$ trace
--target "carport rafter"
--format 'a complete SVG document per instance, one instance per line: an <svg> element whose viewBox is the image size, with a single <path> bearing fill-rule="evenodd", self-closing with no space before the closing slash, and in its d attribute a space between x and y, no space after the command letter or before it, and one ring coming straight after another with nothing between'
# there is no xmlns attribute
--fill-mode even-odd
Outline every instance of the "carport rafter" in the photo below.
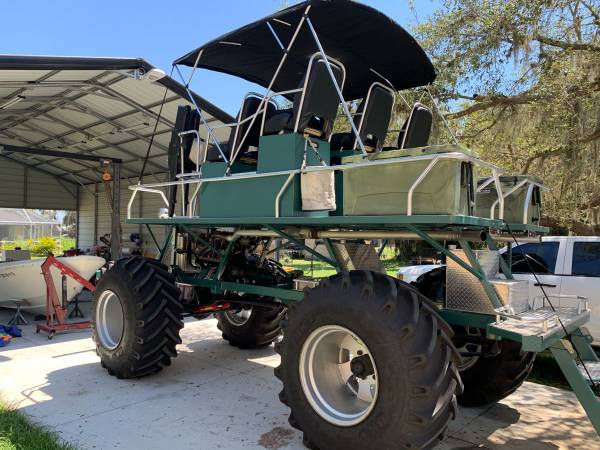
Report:
<svg viewBox="0 0 600 450"><path fill-rule="evenodd" d="M15 158L8 155L3 155L10 159L21 163L31 168L39 170L44 170L39 168L45 164L53 169L61 170L61 173L55 173L46 170L46 172L50 174L55 177L70 175L72 174L64 168L53 164L47 164L42 160L37 157L33 156L31 157L42 164L30 164L24 161ZM5 131L0 131L0 133L12 139L23 143L28 146L32 146L36 143L27 139L4 130ZM80 174L77 176L85 179L91 183L96 183L100 180L86 176ZM91 166L82 172L93 171Z"/></svg>
<svg viewBox="0 0 600 450"><path fill-rule="evenodd" d="M86 171L88 170L97 173L97 168L93 166L89 166L86 164L80 161L75 158L70 158L75 163L79 165L87 168ZM41 134L45 134L47 136L52 136L48 131L31 126L27 124L21 124L21 125L29 128L33 131ZM52 164L53 167L57 167L64 171L68 173L73 173L68 171L64 168L56 165L57 164ZM35 148L39 148L38 144L34 142L30 142L30 146L31 145ZM130 172L134 173L136 172L130 169L126 169ZM34 168L39 165L30 165ZM73 153L76 154L83 154L81 153ZM66 152L65 152L65 154L71 154ZM59 160L54 160L57 161Z"/></svg>
<svg viewBox="0 0 600 450"><path fill-rule="evenodd" d="M109 84L103 84L99 82L91 80L87 81L72 81L74 82L64 81L57 82L43 81L35 84L6 82L0 82L0 87L18 88L22 88L26 90L27 86L39 88L42 87L63 88L70 92L77 92L70 89L80 86L90 87L90 89L84 91L78 96L72 99L68 97L63 98L65 101L78 99L86 95L91 95L95 93L99 90L110 94L113 100L118 100L138 111L149 115L156 120L157 119L166 126L173 127L174 125L171 121L163 117L159 118L158 114L153 111L147 109L142 105L128 98L111 87L114 84L128 78L125 76L121 76L116 81L110 80Z"/></svg>
<svg viewBox="0 0 600 450"><path fill-rule="evenodd" d="M143 157L132 152L124 148L119 144L108 141L99 137L95 137L94 140L98 141L107 147L111 147L117 149L127 155L133 158L143 159ZM80 130L76 127L69 124L61 119L56 118L57 122L66 127L68 127L77 132L84 135L86 134L84 131ZM165 168L156 163L152 162L155 167L165 171ZM80 142L68 144L68 146L75 145L86 145L85 143ZM80 150L89 152L92 150L85 148L87 149L80 149ZM151 139L141 139L149 143ZM141 137L133 135L137 138L135 139L139 139ZM38 143L35 145L44 145L39 143ZM49 117L54 117L52 116L46 116Z"/></svg>
<svg viewBox="0 0 600 450"><path fill-rule="evenodd" d="M60 123L72 131L62 134L65 135L79 133L85 135L90 135L85 131L49 114L56 109L60 108L66 103L72 104L79 109L81 113L91 115L99 119L95 125L89 125L85 128L99 125L103 123L109 123L117 128L122 126L114 121L115 119L108 118L99 113L94 112L87 106L78 104L74 101L89 94L87 91L72 98L68 97L57 97L59 103L53 107L41 112L37 111L35 115L23 119L19 121L21 126L27 121L37 118L40 114ZM105 145L103 148L110 147L115 147L127 154L133 158L141 159L143 157L119 147L118 143L111 143L102 139L94 138ZM129 115L148 112L153 115L154 113L146 108L150 108L158 106L155 101L155 104L145 107L138 105L143 110L137 109L126 113L122 113L122 117ZM49 138L35 143L36 146L44 145L48 141L61 139L57 136L49 136ZM150 143L150 138L141 135L130 130L128 133L140 139ZM114 80L110 80L109 85L127 78L123 77L118 77ZM153 162L149 162L156 168L163 170L167 169ZM156 145L164 150L168 150L164 145L155 142ZM63 92L57 95L64 96L67 92ZM43 162L40 164L52 164L52 162ZM98 89L98 83L93 84ZM72 145L77 145L81 143L69 144ZM102 77L99 74L96 78ZM86 149L86 151L95 151L91 150ZM32 167L37 167L33 164ZM64 168L59 169L64 171Z"/></svg>
<svg viewBox="0 0 600 450"><path fill-rule="evenodd" d="M46 113L63 106L65 102L63 98L58 104L50 106L50 107L40 111L41 105L36 105L32 110L27 113L19 114L19 118L6 126L6 128L11 128L40 114ZM26 91L26 87L32 88L42 86L43 81L41 82L26 83L20 82L16 83L12 82L4 82L0 81L0 87L18 88L22 86L21 94ZM114 73L110 71L103 71L90 79L94 81ZM108 84L117 82L126 79L126 75L120 75L108 81ZM67 86L63 92L56 95L64 96L68 95L72 92ZM84 97L88 93L81 93L70 98L74 100ZM13 93L12 95L17 95Z"/></svg>
<svg viewBox="0 0 600 450"><path fill-rule="evenodd" d="M53 178L58 179L57 174L40 168L35 168L20 160L13 158L8 155L2 154L0 151L0 157L8 160L25 168L31 169L39 172L49 176ZM84 186L80 181L74 180L76 181L66 180L63 179L60 181L75 185L80 184L78 185Z"/></svg>
<svg viewBox="0 0 600 450"><path fill-rule="evenodd" d="M139 171L139 165L146 155L145 143L150 143L153 135L157 138L153 142L147 174L158 180L167 170L168 147L164 137L173 127L173 102L190 102L185 87L167 75L154 82L141 76L155 67L142 59L130 58L96 58L1 55L0 60L0 72L10 76L0 78L0 88L7 88L2 100L8 100L20 96L25 97L19 107L0 110L0 149L3 143L20 146L93 155L107 153L123 158L123 178L135 179ZM2 156L23 166L32 168L51 176L81 185L100 182L100 173L93 163L71 158L71 163L62 163L60 158L30 154L26 157L8 153ZM194 93L196 100L210 116L209 122L231 123L234 119L214 105ZM158 128L155 134L132 125L142 122ZM162 108L169 104L168 113L161 113ZM32 77L30 70L43 71ZM110 107L114 99L115 108Z"/></svg>
<svg viewBox="0 0 600 450"><path fill-rule="evenodd" d="M77 153L72 153L61 151L52 150L28 147L24 147L9 145L2 145L5 151L9 152L45 156L54 156L60 158L87 161L93 161L100 162L104 160L109 160L116 164L121 164L122 160L119 158L97 155L89 155Z"/></svg>
<svg viewBox="0 0 600 450"><path fill-rule="evenodd" d="M56 140L62 145L63 141L53 135L47 130L30 125L26 123L21 123L20 126L27 127L36 132L46 135L48 139L37 142L28 142L28 144L39 148L44 143ZM118 145L118 144L107 141L100 138L95 138L95 140L104 144L104 148L110 147L115 148L133 158L142 159L142 157ZM72 129L74 133L79 133L85 135L87 134L61 119L50 116L46 116L53 119L57 122L66 127ZM67 143L66 146L75 146L84 145L86 144L81 142ZM161 166L153 162L150 163L160 170L166 170ZM92 150L85 148L79 148L80 151L89 153ZM63 171L66 169L55 164L50 164L51 165L58 168ZM136 173L134 170L126 168L129 172ZM49 164L49 163L45 161L40 164ZM78 164L87 167L85 164L80 163ZM39 165L30 165L33 167L37 167ZM53 162L59 161L55 159Z"/></svg>
<svg viewBox="0 0 600 450"><path fill-rule="evenodd" d="M6 130L25 122L31 118L29 114L28 117L24 117L5 126L2 132L13 139L16 139L29 145L35 145L37 144L26 139L12 133L9 134ZM52 76L60 72L60 70L54 70L37 79L37 80L32 83L25 83L29 88L40 84ZM36 105L33 112L36 116L52 110L60 106L60 104L49 108L47 108L43 111L39 111L40 105ZM97 75L91 78L91 80L98 80L113 73L111 70L101 72ZM53 164L48 164L34 157L38 161L43 165L45 164L52 168L56 168L64 173L65 173L65 169ZM125 79L126 75L121 75L109 80L109 83L113 83ZM78 176L94 183L99 181L85 176L79 175ZM60 95L67 95L71 92L66 88ZM24 163L27 165L36 168L40 166L38 165ZM80 94L74 97L79 98L88 94ZM12 93L11 96L19 95L19 93ZM22 88L19 92L21 93L26 90ZM0 86L8 84L0 82ZM57 177L61 175L53 175Z"/></svg>
<svg viewBox="0 0 600 450"><path fill-rule="evenodd" d="M101 125L106 122L98 120L76 130L71 128L67 131L61 134L56 135L54 139L61 139L72 134L89 134L87 133L81 133L89 129ZM138 113L129 111L112 117L110 118L113 120L117 120ZM56 121L52 115L52 119L41 118L37 116L32 118L29 120L44 121L55 123ZM88 149L89 152L94 152L111 147L106 145L102 145L94 148ZM115 143L114 145L121 145L133 142L137 139L135 138L131 138L126 140ZM165 101L165 104L175 101L180 100L180 97L171 97ZM148 108L153 108L160 105L161 101L145 106ZM168 153L162 153L150 156L151 159L158 157L166 156ZM168 128L167 130L157 131L156 135L164 134L172 131ZM137 157L131 156L136 159L124 161L124 164L138 160L141 156ZM51 139L47 139L37 143L38 146L51 141ZM219 120L213 117L212 116L208 123L212 123ZM55 159L51 159L43 163L51 163L57 160ZM149 139L152 135L144 136ZM162 166L160 170L165 170ZM46 113L47 117L50 113ZM80 112L78 109L76 112Z"/></svg>

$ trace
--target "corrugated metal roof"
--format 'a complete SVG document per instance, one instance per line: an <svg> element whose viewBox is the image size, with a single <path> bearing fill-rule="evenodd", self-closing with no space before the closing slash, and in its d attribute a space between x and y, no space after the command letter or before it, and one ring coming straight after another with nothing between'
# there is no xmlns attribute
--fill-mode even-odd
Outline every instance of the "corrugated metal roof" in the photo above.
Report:
<svg viewBox="0 0 600 450"><path fill-rule="evenodd" d="M0 208L0 224L19 225L42 224L52 224L56 225L61 223L56 219L52 219L41 214L35 210Z"/></svg>
<svg viewBox="0 0 600 450"><path fill-rule="evenodd" d="M147 175L163 173L167 170L167 150L178 104L190 104L184 86L167 76L153 83L142 76L154 67L142 59L61 57L0 55L0 146L6 145L98 155L123 159L121 175L125 178L138 176L155 126L158 123L146 171ZM98 165L88 161L82 161L4 152L0 155L68 181L86 184L99 182L101 174ZM233 118L206 100L194 94L209 123L234 122ZM229 134L228 128L219 128L215 133L219 140L226 141ZM165 98L162 114L158 117L163 98Z"/></svg>

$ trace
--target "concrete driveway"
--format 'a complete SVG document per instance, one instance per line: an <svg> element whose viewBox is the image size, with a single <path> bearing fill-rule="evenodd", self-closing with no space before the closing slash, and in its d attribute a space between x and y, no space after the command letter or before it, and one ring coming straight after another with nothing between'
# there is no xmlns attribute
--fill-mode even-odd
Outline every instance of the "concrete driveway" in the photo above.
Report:
<svg viewBox="0 0 600 450"><path fill-rule="evenodd" d="M276 399L281 386L272 373L279 360L272 347L260 350L242 351L230 346L222 340L214 319L201 321L188 320L182 334L183 342L172 366L157 375L138 380L118 380L109 376L101 367L88 331L58 335L50 342L44 334L36 335L32 325L23 327L25 337L11 341L10 345L0 350L0 397L27 414L35 421L56 430L64 439L86 449L220 449L280 449L295 450L303 448L300 434L287 424L288 410ZM526 382L516 393L498 404L484 408L461 409L461 414L451 427L449 437L438 449L452 448L554 449L559 448L600 449L600 441L575 398L570 392Z"/></svg>

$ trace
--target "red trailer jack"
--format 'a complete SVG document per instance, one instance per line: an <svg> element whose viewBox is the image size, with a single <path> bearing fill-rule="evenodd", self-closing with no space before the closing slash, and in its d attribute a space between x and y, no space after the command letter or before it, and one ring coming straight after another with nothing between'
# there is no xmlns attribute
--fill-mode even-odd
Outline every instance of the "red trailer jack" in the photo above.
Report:
<svg viewBox="0 0 600 450"><path fill-rule="evenodd" d="M41 266L46 285L47 296L46 303L46 324L37 324L36 333L43 331L48 333L48 339L52 339L55 333L71 330L81 330L90 328L90 321L74 322L67 322L67 277L70 277L91 291L95 292L95 286L70 268L58 261L53 255L49 255ZM53 265L60 270L62 278L62 299L59 298L50 269Z"/></svg>

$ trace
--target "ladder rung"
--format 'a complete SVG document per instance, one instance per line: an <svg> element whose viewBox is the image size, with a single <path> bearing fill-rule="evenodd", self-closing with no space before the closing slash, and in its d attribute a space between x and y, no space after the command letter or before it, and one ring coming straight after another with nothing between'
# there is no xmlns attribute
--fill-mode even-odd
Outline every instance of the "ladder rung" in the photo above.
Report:
<svg viewBox="0 0 600 450"><path fill-rule="evenodd" d="M577 363L578 368L585 380L589 383L600 383L600 361L584 361L585 367L587 370L587 373L581 363ZM591 382L588 376L588 372L592 379Z"/></svg>

